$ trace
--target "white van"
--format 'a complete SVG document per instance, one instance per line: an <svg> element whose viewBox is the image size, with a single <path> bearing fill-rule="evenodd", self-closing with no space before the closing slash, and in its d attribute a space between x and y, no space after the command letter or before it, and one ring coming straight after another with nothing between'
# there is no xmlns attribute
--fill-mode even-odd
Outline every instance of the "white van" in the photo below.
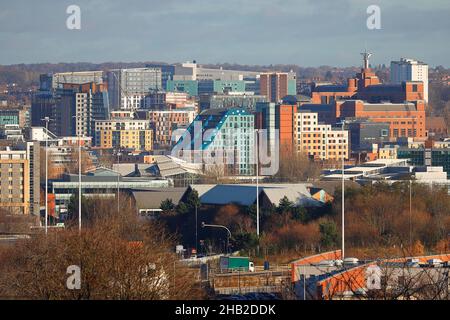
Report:
<svg viewBox="0 0 450 320"><path fill-rule="evenodd" d="M443 265L443 261L439 259L431 259L427 261L429 266L438 267L442 267Z"/></svg>
<svg viewBox="0 0 450 320"><path fill-rule="evenodd" d="M350 266L357 265L359 263L359 259L357 258L345 258L343 261L344 266Z"/></svg>

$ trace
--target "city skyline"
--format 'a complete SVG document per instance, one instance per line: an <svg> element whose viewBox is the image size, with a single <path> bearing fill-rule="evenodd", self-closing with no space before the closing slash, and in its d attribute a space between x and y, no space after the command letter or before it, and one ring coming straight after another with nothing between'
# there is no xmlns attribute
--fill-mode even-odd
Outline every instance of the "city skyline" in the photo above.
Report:
<svg viewBox="0 0 450 320"><path fill-rule="evenodd" d="M450 11L450 4L444 1L435 1L424 8L419 1L398 1L394 4L383 1L308 1L231 1L221 4L198 0L187 3L175 0L167 1L134 1L132 5L113 1L76 1L81 11L81 30L69 30L66 26L66 21L69 16L65 11L72 2L47 0L31 4L21 1L4 4L0 17L0 42L7 44L0 54L0 64L78 62L98 62L164 61L169 63L196 60L200 63L234 63L256 65L281 64L294 64L313 67L323 65L342 66L356 66L358 59L357 53L366 49L376 53L372 60L373 65L386 64L401 57L411 57L426 62L431 66L449 66L450 45L444 40L450 23L446 17ZM366 20L371 15L366 13L367 7L373 4L380 7L381 29L368 30Z"/></svg>

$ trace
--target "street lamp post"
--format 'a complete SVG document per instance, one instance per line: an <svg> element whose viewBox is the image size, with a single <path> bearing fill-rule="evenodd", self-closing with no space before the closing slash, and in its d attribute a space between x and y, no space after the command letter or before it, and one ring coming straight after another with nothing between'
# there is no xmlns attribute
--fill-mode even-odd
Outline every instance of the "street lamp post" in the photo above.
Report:
<svg viewBox="0 0 450 320"><path fill-rule="evenodd" d="M256 151L255 149L256 155L256 221L257 219L256 224L257 237L259 238L260 233L259 218L259 141L258 139L259 131L260 130L256 129Z"/></svg>
<svg viewBox="0 0 450 320"><path fill-rule="evenodd" d="M342 157L342 223L341 221L342 227L342 237L341 250L342 260L344 260L345 254L345 157L344 153L345 148L344 137L345 119L342 122L342 153L341 151Z"/></svg>
<svg viewBox="0 0 450 320"><path fill-rule="evenodd" d="M232 235L231 236L231 232L226 226L220 225L211 224L207 224L203 222L202 223L202 228L208 227L217 228L222 228L227 230L227 255L229 252L229 239L230 239Z"/></svg>
<svg viewBox="0 0 450 320"><path fill-rule="evenodd" d="M78 158L79 164L79 186L78 208L79 210L78 215L79 229L80 234L81 232L81 211L82 211L81 207L82 203L81 196L82 198L82 188L81 169L82 162L81 151L81 134L80 132L78 139L78 152L79 160Z"/></svg>
<svg viewBox="0 0 450 320"><path fill-rule="evenodd" d="M196 253L198 256L198 212L197 205L195 205L195 243Z"/></svg>
<svg viewBox="0 0 450 320"><path fill-rule="evenodd" d="M120 148L117 153L117 166L118 164L117 171L118 169L117 176L117 209L118 215L120 212L120 177L119 169L120 159L120 154L121 156Z"/></svg>
<svg viewBox="0 0 450 320"><path fill-rule="evenodd" d="M79 164L78 177L79 190L78 191L78 215L79 233L81 233L81 222L82 224L81 215L82 211L81 207L82 203L81 196L82 198L82 188L81 169L82 163L81 150L81 119L82 119L81 115L75 115L72 117L76 119L76 129L78 141L78 160ZM78 123L78 119L80 119L80 124ZM80 128L78 128L78 124L79 126Z"/></svg>
<svg viewBox="0 0 450 320"><path fill-rule="evenodd" d="M410 250L412 250L412 181L410 178L409 183L409 236Z"/></svg>

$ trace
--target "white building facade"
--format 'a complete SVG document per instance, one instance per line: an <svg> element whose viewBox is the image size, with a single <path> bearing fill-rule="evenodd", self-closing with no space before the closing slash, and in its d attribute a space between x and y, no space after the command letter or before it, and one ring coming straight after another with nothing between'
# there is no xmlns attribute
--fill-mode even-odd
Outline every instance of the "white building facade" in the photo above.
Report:
<svg viewBox="0 0 450 320"><path fill-rule="evenodd" d="M424 85L424 99L428 104L428 65L422 62L407 58L401 58L400 61L392 61L390 71L390 79L392 83L401 83L405 81L422 81Z"/></svg>

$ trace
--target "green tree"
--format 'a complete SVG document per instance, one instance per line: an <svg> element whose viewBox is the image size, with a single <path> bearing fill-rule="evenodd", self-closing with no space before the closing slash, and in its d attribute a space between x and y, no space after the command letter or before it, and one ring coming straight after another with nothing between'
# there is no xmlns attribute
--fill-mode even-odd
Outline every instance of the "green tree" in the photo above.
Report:
<svg viewBox="0 0 450 320"><path fill-rule="evenodd" d="M190 210L194 210L196 207L199 208L201 204L198 194L199 193L195 190L191 190L188 195L187 198L186 203L188 207Z"/></svg>
<svg viewBox="0 0 450 320"><path fill-rule="evenodd" d="M180 203L176 206L176 210L177 214L182 215L187 214L189 211L189 209L187 205L183 202L178 202Z"/></svg>
<svg viewBox="0 0 450 320"><path fill-rule="evenodd" d="M164 212L162 213L168 213L172 212L175 208L175 206L172 200L173 199L166 199L162 201L160 205L160 209Z"/></svg>
<svg viewBox="0 0 450 320"><path fill-rule="evenodd" d="M321 235L321 239L320 241L322 246L329 248L337 245L338 241L338 233L337 228L335 223L331 221L326 221L319 224L319 230Z"/></svg>
<svg viewBox="0 0 450 320"><path fill-rule="evenodd" d="M233 238L233 242L236 249L250 250L255 249L258 245L259 241L257 235L254 233L244 232L236 234Z"/></svg>
<svg viewBox="0 0 450 320"><path fill-rule="evenodd" d="M292 208L292 218L297 221L299 221L303 223L306 223L310 218L307 211L304 207L298 206Z"/></svg>
<svg viewBox="0 0 450 320"><path fill-rule="evenodd" d="M287 197L288 196L284 196L279 202L279 204L277 208L277 212L281 214L284 213L291 212L294 206L294 203L290 201Z"/></svg>

